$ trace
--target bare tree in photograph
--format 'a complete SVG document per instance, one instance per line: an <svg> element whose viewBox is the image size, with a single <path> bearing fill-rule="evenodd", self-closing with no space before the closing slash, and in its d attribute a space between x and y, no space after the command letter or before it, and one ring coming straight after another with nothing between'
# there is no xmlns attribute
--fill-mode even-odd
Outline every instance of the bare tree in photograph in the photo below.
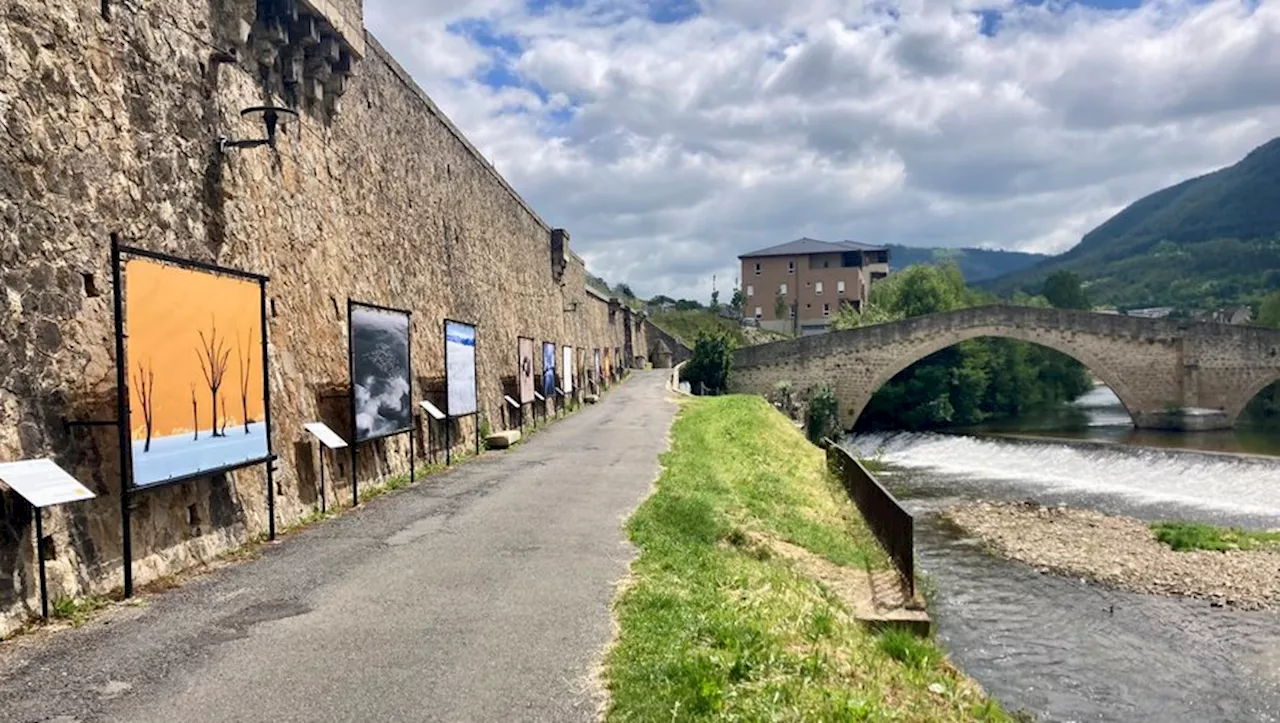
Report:
<svg viewBox="0 0 1280 723"><path fill-rule="evenodd" d="M154 371L139 364L137 374L135 378L135 385L138 390L141 403L146 433L146 438L143 452L149 452L153 430L153 405L154 383Z"/></svg>
<svg viewBox="0 0 1280 723"><path fill-rule="evenodd" d="M246 435L250 434L250 421L247 405L247 400L249 392L249 377L252 359L252 327L247 332L245 343L237 346L237 353L240 373L239 382L242 407L244 431Z"/></svg>
<svg viewBox="0 0 1280 723"><path fill-rule="evenodd" d="M218 407L218 392L224 382L231 351L225 344L225 340L219 338L215 323L211 318L211 331L207 338L202 330L198 332L201 340L202 348L195 349L207 385L211 394L211 429L213 437L226 436L219 432Z"/></svg>
<svg viewBox="0 0 1280 723"><path fill-rule="evenodd" d="M191 382L191 398L193 413L193 422L194 438L197 442L199 438L198 429L198 408L195 384Z"/></svg>
<svg viewBox="0 0 1280 723"><path fill-rule="evenodd" d="M224 396L221 401L222 405L222 417L221 436L226 436L226 428L228 417L226 409L226 397Z"/></svg>

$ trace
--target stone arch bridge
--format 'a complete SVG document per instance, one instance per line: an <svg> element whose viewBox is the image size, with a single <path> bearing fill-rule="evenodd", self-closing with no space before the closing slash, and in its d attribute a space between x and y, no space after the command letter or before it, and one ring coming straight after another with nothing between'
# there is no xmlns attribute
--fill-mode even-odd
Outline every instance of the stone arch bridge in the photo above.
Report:
<svg viewBox="0 0 1280 723"><path fill-rule="evenodd" d="M1231 427L1249 401L1269 384L1280 378L1280 330L1224 324L1157 320L1079 311L996 305L971 308L736 350L730 388L735 392L767 394L785 379L800 391L825 383L832 386L839 401L841 424L850 429L874 393L900 371L932 353L968 339L988 336L1018 339L1055 349L1081 362L1116 393L1138 427L1174 429L1210 429Z"/></svg>

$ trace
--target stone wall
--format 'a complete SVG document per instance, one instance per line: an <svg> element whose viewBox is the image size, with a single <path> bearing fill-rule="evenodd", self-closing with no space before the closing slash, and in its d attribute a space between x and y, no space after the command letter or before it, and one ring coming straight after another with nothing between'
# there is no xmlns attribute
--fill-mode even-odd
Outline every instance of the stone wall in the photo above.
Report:
<svg viewBox="0 0 1280 723"><path fill-rule="evenodd" d="M276 146L220 151L216 139L262 136L262 123L240 118L241 108L286 103L298 90L284 81L279 59L260 44L253 0L110 3L110 13L81 0L9 0L0 12L0 286L5 296L0 316L0 461L51 456L99 495L95 501L51 510L45 529L53 544L49 570L52 596L106 592L121 585L120 479L115 428L65 428L61 421L114 419L116 400L109 240L267 275L273 434L278 470L277 515L282 524L308 513L317 505L315 449L302 424L321 419L340 431L349 429L346 306L348 299L411 310L416 399L438 396L444 372L442 319L476 322L481 412L499 426L504 378L515 375L518 335L587 349L625 345L624 317L586 290L586 268L571 252L562 273L552 272L550 227L512 190L371 36L357 61L346 45L333 69L352 62L341 96L300 101L301 119L282 125ZM265 530L265 472L251 469L133 495L135 579L139 584L199 563ZM0 635L36 605L30 509L18 497L0 492ZM362 445L359 474L363 485L408 469L407 436ZM335 456L331 496L349 499L350 462ZM472 424L460 424L454 437L459 451L472 448ZM331 0L349 20L356 0ZM642 327L632 340L638 349L648 348Z"/></svg>
<svg viewBox="0 0 1280 723"><path fill-rule="evenodd" d="M1084 364L1116 393L1140 427L1189 427L1230 426L1252 397L1280 376L1280 331L1251 327L1204 323L1185 323L1073 311L1002 306L987 306L736 350L731 386L735 391L768 395L779 381L788 380L799 393L821 384L832 384L840 404L841 421L850 428L874 393L900 371L928 355L966 339L982 337L1006 337L1035 343L1063 352Z"/></svg>
<svg viewBox="0 0 1280 723"><path fill-rule="evenodd" d="M671 365L675 366L691 358L692 350L681 341L655 324L650 320L646 319L643 325L648 343L647 352L648 358L656 363L654 351L658 340L664 341L671 354Z"/></svg>

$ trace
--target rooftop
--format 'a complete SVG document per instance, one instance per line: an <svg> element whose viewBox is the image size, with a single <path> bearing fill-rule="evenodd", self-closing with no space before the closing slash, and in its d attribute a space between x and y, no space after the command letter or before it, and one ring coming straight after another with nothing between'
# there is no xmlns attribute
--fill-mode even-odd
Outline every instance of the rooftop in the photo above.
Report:
<svg viewBox="0 0 1280 723"><path fill-rule="evenodd" d="M885 247L871 245L853 241L828 242L805 237L793 241L740 255L740 259L757 257L788 256L833 253L841 253L849 251L888 251Z"/></svg>

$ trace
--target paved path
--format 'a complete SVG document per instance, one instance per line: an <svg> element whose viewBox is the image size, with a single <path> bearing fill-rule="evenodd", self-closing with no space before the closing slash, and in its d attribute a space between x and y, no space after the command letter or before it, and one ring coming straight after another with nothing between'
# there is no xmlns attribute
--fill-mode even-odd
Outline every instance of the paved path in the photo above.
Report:
<svg viewBox="0 0 1280 723"><path fill-rule="evenodd" d="M0 721L217 721L576 721L593 719L597 705L589 677L611 635L608 604L632 554L620 524L649 491L675 407L665 396L665 372L638 373L596 405L553 425L512 451L487 455L411 489L370 502L357 511L308 529L267 550L262 559L218 572L157 598L150 605L50 637L38 645L20 642L0 644Z"/></svg>

